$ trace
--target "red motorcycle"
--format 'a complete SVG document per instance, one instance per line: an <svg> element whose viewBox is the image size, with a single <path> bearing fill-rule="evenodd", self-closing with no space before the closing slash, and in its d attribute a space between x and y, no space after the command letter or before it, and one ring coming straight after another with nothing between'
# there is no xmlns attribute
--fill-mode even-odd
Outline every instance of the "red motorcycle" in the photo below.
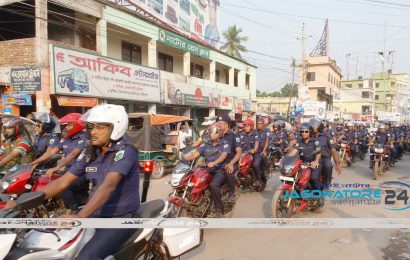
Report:
<svg viewBox="0 0 410 260"><path fill-rule="evenodd" d="M0 209L4 207L4 206L8 200L14 200L18 198L21 194L28 192L33 192L40 191L49 183L54 180L59 178L61 175L56 174L49 178L43 175L45 172L45 170L35 169L33 170L31 166L27 165L19 165L11 168L4 176L0 181L0 193L3 194L2 199L3 201L0 202ZM37 216L44 216L45 212L52 211L58 209L65 208L64 203L59 199L51 199L43 206L47 207L47 210L37 212Z"/></svg>
<svg viewBox="0 0 410 260"><path fill-rule="evenodd" d="M315 198L308 198L306 199L300 196L302 191L306 190L310 180L311 172L310 163L303 163L298 152L294 152L290 151L281 161L281 176L278 176L282 182L281 187L275 191L272 201L272 214L274 218L288 218L300 212L307 210L315 210L320 208L319 199Z"/></svg>
<svg viewBox="0 0 410 260"><path fill-rule="evenodd" d="M341 166L344 167L350 167L352 163L352 159L353 153L352 153L350 144L346 141L341 141L339 149L339 159L341 162Z"/></svg>
<svg viewBox="0 0 410 260"><path fill-rule="evenodd" d="M255 172L253 168L253 156L249 153L243 153L240 159L239 164L239 169L236 174L237 181L239 182L241 190L242 189L252 189L258 192L262 191L265 189L266 185L266 181L262 182L262 186L254 186L255 183L257 179Z"/></svg>
<svg viewBox="0 0 410 260"><path fill-rule="evenodd" d="M212 174L210 173L208 168L204 167L204 164L199 162L202 159L197 159L190 163L184 160L182 160L177 164L172 173L170 183L174 190L168 199L169 203L174 205L174 217L187 216L198 218L204 218L210 215L212 202L210 188L209 188L212 178ZM228 200L229 194L227 185L223 185L221 188L222 196L222 201L226 210L224 212L226 217L231 217L233 214L236 202L229 202ZM234 192L238 193L238 186Z"/></svg>

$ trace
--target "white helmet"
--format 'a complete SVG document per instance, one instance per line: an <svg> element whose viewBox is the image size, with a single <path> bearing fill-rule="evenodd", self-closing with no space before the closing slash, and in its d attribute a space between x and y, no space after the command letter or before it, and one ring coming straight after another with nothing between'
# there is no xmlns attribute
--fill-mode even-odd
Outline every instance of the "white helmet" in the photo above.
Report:
<svg viewBox="0 0 410 260"><path fill-rule="evenodd" d="M101 123L112 124L113 128L110 139L116 141L124 136L128 128L128 116L126 112L124 107L122 105L106 104L102 104L104 105L99 105L91 109L85 114L80 119L88 123L92 123L96 124Z"/></svg>
<svg viewBox="0 0 410 260"><path fill-rule="evenodd" d="M353 123L349 121L350 122L347 122L346 126L348 127L352 127L355 125Z"/></svg>

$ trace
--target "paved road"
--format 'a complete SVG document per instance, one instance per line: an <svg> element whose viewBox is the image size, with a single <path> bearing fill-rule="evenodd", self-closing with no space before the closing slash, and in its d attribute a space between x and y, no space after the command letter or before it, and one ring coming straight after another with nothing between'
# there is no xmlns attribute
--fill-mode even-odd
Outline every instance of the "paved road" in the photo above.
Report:
<svg viewBox="0 0 410 260"><path fill-rule="evenodd" d="M204 242L199 248L185 255L180 259L236 259L327 259L410 259L410 230L352 229L285 229L206 229L205 233ZM370 184L372 188L385 181L394 180L410 183L410 156L405 156L392 170L389 174L383 176L376 181L372 180L371 172L368 168L368 159L356 163L350 168L345 168L340 176L334 176L333 183L355 184L353 183ZM234 217L239 218L244 217L255 218L272 217L271 208L271 201L274 189L279 188L278 172L271 176L266 190L261 193L242 193L238 199ZM371 218L380 217L410 217L410 210L398 212L389 211L377 206L344 206L327 203L320 213L309 212L298 216L307 218L330 217L346 218L351 217L367 217ZM172 191L167 183L169 176L159 180L154 180L151 185L148 197L149 199L164 198Z"/></svg>

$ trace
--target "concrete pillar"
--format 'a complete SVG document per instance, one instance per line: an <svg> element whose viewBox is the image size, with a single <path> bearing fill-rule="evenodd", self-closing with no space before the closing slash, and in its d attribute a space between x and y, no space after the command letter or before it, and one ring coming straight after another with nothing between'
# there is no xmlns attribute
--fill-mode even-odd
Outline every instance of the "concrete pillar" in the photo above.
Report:
<svg viewBox="0 0 410 260"><path fill-rule="evenodd" d="M183 56L183 75L186 76L190 76L190 68L191 60L191 56L189 52L185 52Z"/></svg>
<svg viewBox="0 0 410 260"><path fill-rule="evenodd" d="M107 54L108 46L107 40L108 38L107 25L107 21L102 19L100 19L97 21L96 28L96 48L98 53L99 51L101 55L105 56L109 55Z"/></svg>
<svg viewBox="0 0 410 260"><path fill-rule="evenodd" d="M229 84L230 86L234 86L234 76L235 70L234 68L230 68L229 71Z"/></svg>
<svg viewBox="0 0 410 260"><path fill-rule="evenodd" d="M148 42L148 66L153 68L157 68L157 45L156 40L152 39Z"/></svg>
<svg viewBox="0 0 410 260"><path fill-rule="evenodd" d="M156 104L149 104L148 107L148 113L151 114L156 114Z"/></svg>
<svg viewBox="0 0 410 260"><path fill-rule="evenodd" d="M35 18L36 37L35 41L36 43L35 47L36 59L36 65L41 66L48 66L49 59L48 54L48 39L47 16L47 0L35 0L35 12L36 20Z"/></svg>
<svg viewBox="0 0 410 260"><path fill-rule="evenodd" d="M238 87L241 88L245 88L245 71L241 71L243 70L239 71L238 76Z"/></svg>
<svg viewBox="0 0 410 260"><path fill-rule="evenodd" d="M183 116L190 117L191 117L191 108L190 107L186 107L185 112L184 110Z"/></svg>
<svg viewBox="0 0 410 260"><path fill-rule="evenodd" d="M216 80L216 61L211 61L210 66L210 70L209 68L210 73L210 77L209 80L213 82L217 81Z"/></svg>
<svg viewBox="0 0 410 260"><path fill-rule="evenodd" d="M216 115L216 108L209 108L209 116L211 117Z"/></svg>

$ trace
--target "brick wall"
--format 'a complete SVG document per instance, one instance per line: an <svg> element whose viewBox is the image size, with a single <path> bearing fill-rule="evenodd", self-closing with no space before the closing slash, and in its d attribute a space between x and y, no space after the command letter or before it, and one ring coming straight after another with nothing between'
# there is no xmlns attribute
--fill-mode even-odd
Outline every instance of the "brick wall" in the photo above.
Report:
<svg viewBox="0 0 410 260"><path fill-rule="evenodd" d="M24 39L13 40L5 41L0 41L0 67L26 66L35 65L35 53L34 49L35 45L35 38L26 38Z"/></svg>

